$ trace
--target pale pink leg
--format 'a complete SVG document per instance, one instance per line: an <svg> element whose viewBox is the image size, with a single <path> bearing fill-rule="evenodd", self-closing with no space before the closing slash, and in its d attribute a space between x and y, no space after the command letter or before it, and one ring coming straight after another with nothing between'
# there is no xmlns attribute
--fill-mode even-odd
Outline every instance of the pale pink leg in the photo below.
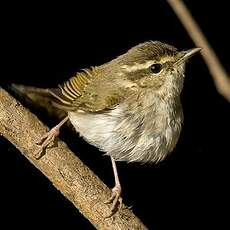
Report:
<svg viewBox="0 0 230 230"><path fill-rule="evenodd" d="M37 158L37 159L41 157L43 151L50 143L54 141L57 136L59 135L60 129L65 122L69 119L68 116L64 118L59 124L54 127L41 138L41 140L40 140L35 144L39 145L39 149L34 153L35 158Z"/></svg>
<svg viewBox="0 0 230 230"><path fill-rule="evenodd" d="M108 203L112 203L111 210L112 214L110 215L112 215L117 211L118 205L120 205L122 203L121 192L121 187L118 175L117 166L116 168L116 163L113 157L111 156L112 167L113 169L114 176L115 182L115 186L113 187L111 196L108 201L105 202Z"/></svg>

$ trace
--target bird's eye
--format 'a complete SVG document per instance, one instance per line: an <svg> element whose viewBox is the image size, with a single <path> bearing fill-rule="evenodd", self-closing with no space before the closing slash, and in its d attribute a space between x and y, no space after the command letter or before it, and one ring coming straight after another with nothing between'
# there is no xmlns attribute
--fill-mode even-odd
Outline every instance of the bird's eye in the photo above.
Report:
<svg viewBox="0 0 230 230"><path fill-rule="evenodd" d="M162 65L160 64L152 64L150 67L151 71L155 74L159 73L162 69Z"/></svg>

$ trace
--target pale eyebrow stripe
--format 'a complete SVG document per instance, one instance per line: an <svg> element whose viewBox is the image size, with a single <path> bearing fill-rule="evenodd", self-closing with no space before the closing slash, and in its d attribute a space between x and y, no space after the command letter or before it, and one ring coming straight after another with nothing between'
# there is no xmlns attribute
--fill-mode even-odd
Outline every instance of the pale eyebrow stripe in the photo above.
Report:
<svg viewBox="0 0 230 230"><path fill-rule="evenodd" d="M155 61L157 60L148 60L150 61L146 61L145 63L135 63L132 65L122 65L121 68L128 72L133 72L139 70L148 68L150 66L155 63L159 63ZM172 61L172 57L169 57L168 56L161 58L161 59L160 63L162 64L169 61Z"/></svg>
<svg viewBox="0 0 230 230"><path fill-rule="evenodd" d="M120 67L128 72L133 72L138 70L147 68L151 65L155 63L155 61L151 60L144 63L140 63L142 64L139 63L135 63L134 65L123 65Z"/></svg>

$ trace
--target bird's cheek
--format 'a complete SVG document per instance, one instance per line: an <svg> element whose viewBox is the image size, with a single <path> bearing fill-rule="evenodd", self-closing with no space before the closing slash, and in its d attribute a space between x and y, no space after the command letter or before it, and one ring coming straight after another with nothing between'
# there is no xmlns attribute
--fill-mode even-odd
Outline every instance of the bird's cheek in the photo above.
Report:
<svg viewBox="0 0 230 230"><path fill-rule="evenodd" d="M138 85L142 88L146 88L148 85L148 81L144 79L141 79L138 83Z"/></svg>
<svg viewBox="0 0 230 230"><path fill-rule="evenodd" d="M142 79L139 82L139 86L143 88L147 88L158 89L162 86L164 82L163 79L159 78L155 76L151 77L150 77Z"/></svg>

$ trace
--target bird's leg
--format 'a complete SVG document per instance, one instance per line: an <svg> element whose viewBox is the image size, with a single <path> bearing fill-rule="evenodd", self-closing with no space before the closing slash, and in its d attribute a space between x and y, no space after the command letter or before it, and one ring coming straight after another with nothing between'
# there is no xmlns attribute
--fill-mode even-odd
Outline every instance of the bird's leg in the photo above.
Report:
<svg viewBox="0 0 230 230"><path fill-rule="evenodd" d="M59 135L60 129L65 122L69 119L68 116L66 117L58 124L54 127L41 138L36 144L39 145L39 149L34 153L35 158L39 159L41 156L43 151L50 143L54 141L57 136Z"/></svg>
<svg viewBox="0 0 230 230"><path fill-rule="evenodd" d="M113 157L111 156L112 167L113 169L114 176L115 182L115 186L113 187L111 197L104 203L112 203L111 210L112 215L117 211L118 207L118 206L122 204L121 191L121 187L118 175L117 166L116 168L116 163Z"/></svg>

